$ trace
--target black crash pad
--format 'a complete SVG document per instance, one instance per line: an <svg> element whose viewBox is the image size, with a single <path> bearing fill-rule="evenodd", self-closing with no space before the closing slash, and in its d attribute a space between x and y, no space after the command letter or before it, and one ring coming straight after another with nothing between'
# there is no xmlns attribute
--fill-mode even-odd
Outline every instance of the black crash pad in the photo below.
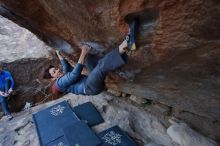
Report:
<svg viewBox="0 0 220 146"><path fill-rule="evenodd" d="M91 102L87 102L85 103L84 103L73 108L73 110L79 119L86 122L89 126L94 126L99 124L105 121L103 119L102 117L95 107Z"/></svg>
<svg viewBox="0 0 220 146"><path fill-rule="evenodd" d="M127 133L121 130L118 126L113 126L115 127L112 127L98 134L98 135L102 141L102 144L99 146L136 146L136 145L133 141L127 134Z"/></svg>
<svg viewBox="0 0 220 146"><path fill-rule="evenodd" d="M63 128L63 132L67 141L68 141L69 145L70 146L96 146L101 143L101 141L97 135L92 131L84 121L80 121L78 122L73 124L73 125Z"/></svg>
<svg viewBox="0 0 220 146"><path fill-rule="evenodd" d="M65 101L62 102L47 108L34 114L33 115L34 123L35 123L39 139L41 146L45 146L59 138L63 136L62 128L69 126L79 121L78 117L75 114L69 104Z"/></svg>

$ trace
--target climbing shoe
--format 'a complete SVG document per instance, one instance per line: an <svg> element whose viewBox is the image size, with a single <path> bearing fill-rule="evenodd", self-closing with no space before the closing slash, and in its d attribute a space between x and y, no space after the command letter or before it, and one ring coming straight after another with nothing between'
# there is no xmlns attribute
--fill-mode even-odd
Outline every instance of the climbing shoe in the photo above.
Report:
<svg viewBox="0 0 220 146"><path fill-rule="evenodd" d="M128 49L134 51L132 50L136 50L136 42L135 44L136 39L137 25L137 20L134 19L134 20L129 23L129 32L127 36L126 35L126 40L128 44Z"/></svg>

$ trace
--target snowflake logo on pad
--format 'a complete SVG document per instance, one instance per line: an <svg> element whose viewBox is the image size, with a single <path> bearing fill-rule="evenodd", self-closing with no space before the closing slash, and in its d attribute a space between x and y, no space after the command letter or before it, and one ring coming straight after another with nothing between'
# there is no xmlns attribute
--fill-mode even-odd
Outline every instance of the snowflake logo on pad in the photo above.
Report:
<svg viewBox="0 0 220 146"><path fill-rule="evenodd" d="M63 113L63 112L65 108L65 107L59 105L55 107L53 107L50 111L50 113L54 116L58 116Z"/></svg>
<svg viewBox="0 0 220 146"><path fill-rule="evenodd" d="M122 135L119 134L114 132L115 131L110 131L110 132L105 134L102 138L105 142L114 146L121 143L121 139Z"/></svg>

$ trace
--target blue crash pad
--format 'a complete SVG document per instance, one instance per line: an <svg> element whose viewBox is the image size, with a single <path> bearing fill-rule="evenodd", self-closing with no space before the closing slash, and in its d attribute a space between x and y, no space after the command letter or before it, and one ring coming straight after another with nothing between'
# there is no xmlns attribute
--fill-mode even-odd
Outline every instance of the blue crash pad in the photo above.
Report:
<svg viewBox="0 0 220 146"><path fill-rule="evenodd" d="M63 136L62 129L64 127L70 126L71 125L80 120L78 118L72 110L72 109L69 104L65 101L62 102L47 108L34 114L33 113L33 117L36 127L40 143L43 146L45 146L51 142L52 142L58 138Z"/></svg>
<svg viewBox="0 0 220 146"><path fill-rule="evenodd" d="M118 126L114 126L114 127L108 129L98 134L98 135L102 141L102 144L99 146L136 146L136 145L133 141L127 134L127 133L121 130Z"/></svg>
<svg viewBox="0 0 220 146"><path fill-rule="evenodd" d="M77 116L78 116L80 120L84 121L90 126L94 126L99 124L103 122L104 122L104 121L102 117L95 107L91 102L86 102L86 103L79 105L73 108L73 110Z"/></svg>
<svg viewBox="0 0 220 146"><path fill-rule="evenodd" d="M63 128L63 132L65 137L69 144L69 146L96 146L101 143L101 141L97 135L91 130L85 122L81 121L78 122L73 124L73 125Z"/></svg>

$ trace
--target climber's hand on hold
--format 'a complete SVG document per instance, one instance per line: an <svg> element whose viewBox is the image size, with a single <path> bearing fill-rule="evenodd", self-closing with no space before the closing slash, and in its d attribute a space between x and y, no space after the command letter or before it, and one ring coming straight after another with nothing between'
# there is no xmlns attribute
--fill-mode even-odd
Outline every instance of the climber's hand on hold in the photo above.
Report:
<svg viewBox="0 0 220 146"><path fill-rule="evenodd" d="M63 60L63 57L61 55L59 50L56 50L56 53L59 59L59 60Z"/></svg>
<svg viewBox="0 0 220 146"><path fill-rule="evenodd" d="M88 45L83 45L81 48L82 51L81 52L82 55L87 55L91 49L92 48Z"/></svg>
<svg viewBox="0 0 220 146"><path fill-rule="evenodd" d="M81 48L81 52L80 57L78 61L78 63L83 64L84 64L85 60L85 59L87 55L91 49L92 48L88 45L83 45Z"/></svg>

